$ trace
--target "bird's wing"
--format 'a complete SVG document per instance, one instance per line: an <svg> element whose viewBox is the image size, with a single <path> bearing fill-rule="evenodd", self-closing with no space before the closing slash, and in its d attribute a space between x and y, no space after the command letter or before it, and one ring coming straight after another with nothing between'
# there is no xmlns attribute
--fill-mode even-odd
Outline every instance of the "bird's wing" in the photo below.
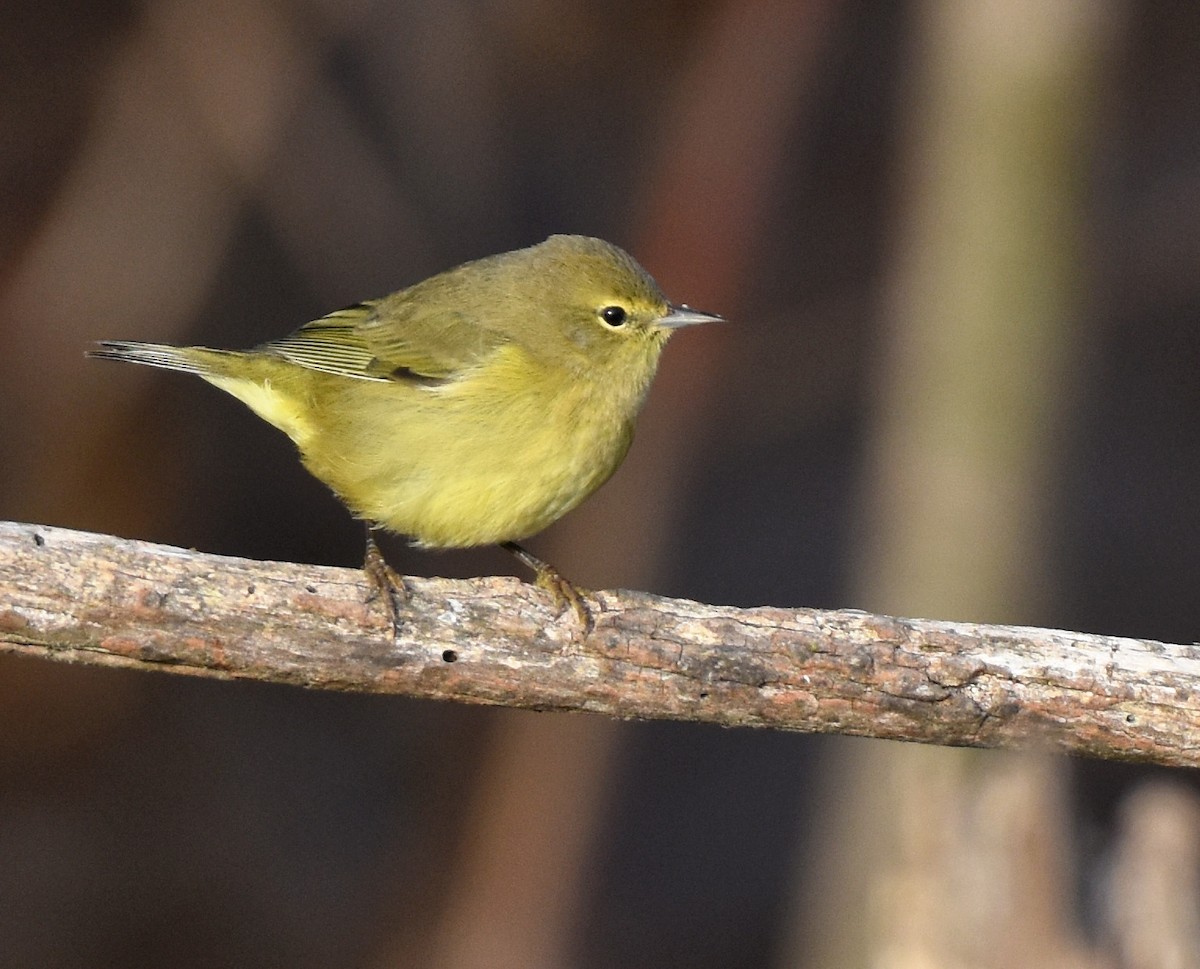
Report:
<svg viewBox="0 0 1200 969"><path fill-rule="evenodd" d="M386 376L373 370L374 355L358 332L358 326L375 312L375 303L366 302L342 309L306 324L288 336L262 345L258 349L276 355L305 368L352 378L382 381Z"/></svg>
<svg viewBox="0 0 1200 969"><path fill-rule="evenodd" d="M265 344L260 348L304 367L349 378L380 381L407 380L428 383L442 382L483 359L501 342L498 336L452 312L430 313L409 305L380 300L356 304L306 324L287 337Z"/></svg>
<svg viewBox="0 0 1200 969"><path fill-rule="evenodd" d="M374 356L374 365L379 371L402 377L420 376L427 379L444 380L477 366L492 355L506 340L501 334L486 323L474 299L461 297L454 291L434 291L435 298L427 298L424 288L430 281L394 295L380 301L376 310L357 330Z"/></svg>

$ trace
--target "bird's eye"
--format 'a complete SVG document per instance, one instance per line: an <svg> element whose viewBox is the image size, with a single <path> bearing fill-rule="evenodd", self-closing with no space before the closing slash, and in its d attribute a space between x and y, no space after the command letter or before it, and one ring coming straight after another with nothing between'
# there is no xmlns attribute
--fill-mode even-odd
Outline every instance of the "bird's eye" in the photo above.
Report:
<svg viewBox="0 0 1200 969"><path fill-rule="evenodd" d="M618 328L625 324L627 317L626 310L620 306L613 305L605 307L601 310L600 315L604 322L611 327Z"/></svg>

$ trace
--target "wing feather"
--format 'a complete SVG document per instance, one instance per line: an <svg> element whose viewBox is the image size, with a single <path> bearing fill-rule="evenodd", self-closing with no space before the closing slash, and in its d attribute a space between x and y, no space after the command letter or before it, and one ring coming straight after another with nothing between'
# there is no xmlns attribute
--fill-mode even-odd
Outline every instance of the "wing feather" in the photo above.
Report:
<svg viewBox="0 0 1200 969"><path fill-rule="evenodd" d="M355 379L378 381L398 380L434 384L445 382L489 355L501 342L498 336L450 309L431 309L419 300L405 299L408 290L383 299L356 304L306 324L289 336L263 345L259 348L305 368Z"/></svg>

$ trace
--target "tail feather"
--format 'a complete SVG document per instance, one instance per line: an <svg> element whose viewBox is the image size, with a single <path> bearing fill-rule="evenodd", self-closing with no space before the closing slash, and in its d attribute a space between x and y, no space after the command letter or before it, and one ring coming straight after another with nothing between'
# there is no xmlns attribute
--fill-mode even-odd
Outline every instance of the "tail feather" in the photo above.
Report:
<svg viewBox="0 0 1200 969"><path fill-rule="evenodd" d="M301 371L296 365L264 354L137 342L104 340L97 342L96 348L86 352L89 357L130 362L197 375L243 402L261 417L282 430L303 448L313 433L313 427L306 409L288 387L295 382L271 379L285 368Z"/></svg>
<svg viewBox="0 0 1200 969"><path fill-rule="evenodd" d="M85 351L88 357L129 362L204 376L213 373L214 367L206 358L221 351L140 342L103 340L96 343L98 349Z"/></svg>

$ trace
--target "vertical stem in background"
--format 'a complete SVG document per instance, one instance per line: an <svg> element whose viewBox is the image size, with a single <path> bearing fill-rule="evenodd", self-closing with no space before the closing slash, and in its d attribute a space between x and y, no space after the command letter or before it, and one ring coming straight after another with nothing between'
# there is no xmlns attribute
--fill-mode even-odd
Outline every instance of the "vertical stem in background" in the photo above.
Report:
<svg viewBox="0 0 1200 969"><path fill-rule="evenodd" d="M859 553L857 606L885 612L991 621L1034 620L1041 599L1044 486L1052 464L1082 270L1080 207L1088 177L1088 129L1110 8L1077 0L962 3L933 0L921 5L916 65L923 71L914 93L892 304L865 477L866 525ZM809 906L786 964L828 967L870 965L1057 966L1082 963L1069 904L1062 774L1035 760L1011 762L992 755L873 743L846 743L832 788L842 795L823 812L829 820L814 842L831 845L804 874L821 886L805 893ZM1006 777L1001 818L993 777ZM981 757L990 757L988 771L975 770Z"/></svg>
<svg viewBox="0 0 1200 969"><path fill-rule="evenodd" d="M1133 969L1194 966L1200 949L1200 798L1187 780L1152 780L1128 797L1122 805L1119 843L1111 858L1111 889L1102 895L1109 924L1107 934L1114 943L1116 964Z"/></svg>
<svg viewBox="0 0 1200 969"><path fill-rule="evenodd" d="M86 516L97 516L97 502L142 522L170 496L171 488L115 489L95 470L106 456L94 437L96 427L117 424L114 405L135 393L135 381L120 382L126 390L97 391L108 375L83 359L83 349L96 337L152 335L162 341L176 340L199 306L226 252L244 197L266 171L295 103L317 82L323 49L303 36L272 3L205 0L201 3L169 2L148 5L141 26L118 48L107 77L101 80L91 131L56 198L0 287L0 315L8 344L0 365L0 375L18 399L22 420L8 430L9 504L30 520L78 522L79 481L90 480ZM57 393L45 394L46 373L51 366L60 379ZM61 429L70 429L79 439L63 439Z"/></svg>
<svg viewBox="0 0 1200 969"><path fill-rule="evenodd" d="M465 819L460 851L450 856L458 863L430 945L430 956L422 963L436 969L551 969L569 965L573 931L578 921L592 870L587 863L594 837L609 804L605 792L618 724L594 718L544 715L522 711L503 711L472 795L472 808ZM378 961L380 967L402 965L391 951Z"/></svg>

